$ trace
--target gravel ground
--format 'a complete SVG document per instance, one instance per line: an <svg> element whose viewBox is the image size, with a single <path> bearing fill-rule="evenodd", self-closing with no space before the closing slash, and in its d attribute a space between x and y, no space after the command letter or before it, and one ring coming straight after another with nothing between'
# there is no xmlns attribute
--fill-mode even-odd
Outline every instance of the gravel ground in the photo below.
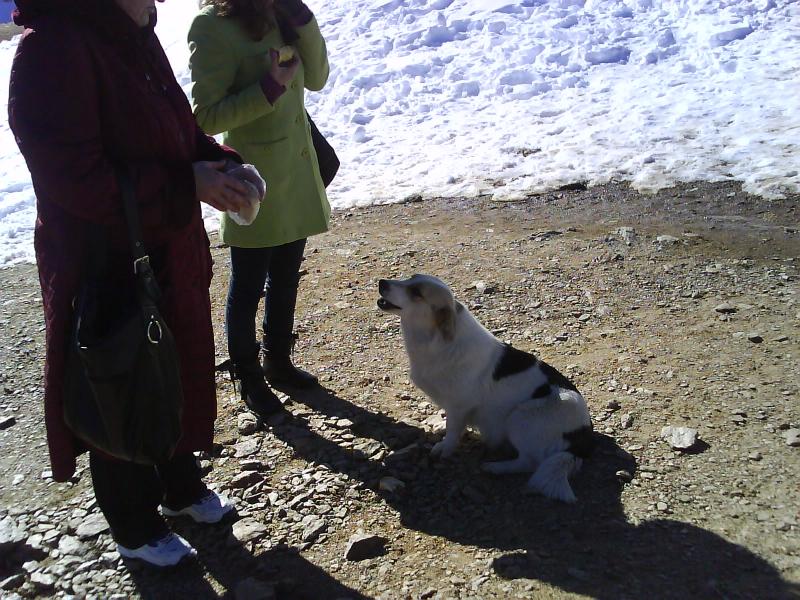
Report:
<svg viewBox="0 0 800 600"><path fill-rule="evenodd" d="M7 597L315 599L376 598L800 598L800 367L800 338L798 197L772 202L748 196L735 185L695 183L643 197L622 185L564 190L507 203L442 199L336 212L331 233L310 240L298 308L296 361L321 376L322 389L286 397L288 415L261 425L244 410L226 376L219 375L215 452L199 457L210 482L236 500L239 517L221 525L200 527L176 519L173 526L199 549L199 561L162 572L120 561L94 502L84 457L74 483L56 484L49 476L42 415L43 325L35 267L0 269L2 344L0 351L0 596ZM579 502L569 506L522 493L525 476L492 477L478 470L484 451L477 436L468 434L454 460L434 461L427 454L443 430L443 415L410 383L397 319L376 309L378 278L407 276L418 271L441 276L481 321L501 339L535 353L572 377L589 402L600 444L573 482ZM215 248L216 271L212 294L218 348L224 349L222 320L227 279L225 248ZM676 450L660 436L664 426L693 428L698 438L689 450Z"/></svg>

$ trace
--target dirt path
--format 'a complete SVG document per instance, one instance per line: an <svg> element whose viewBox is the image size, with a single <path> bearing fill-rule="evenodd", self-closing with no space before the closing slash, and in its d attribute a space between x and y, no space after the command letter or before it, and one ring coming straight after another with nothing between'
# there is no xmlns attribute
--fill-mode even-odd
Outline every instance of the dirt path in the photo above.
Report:
<svg viewBox="0 0 800 600"><path fill-rule="evenodd" d="M617 185L547 194L512 203L447 199L337 212L331 232L310 241L299 303L297 361L321 376L324 389L292 398L287 419L246 435L247 418L226 377L220 376L216 453L201 458L209 480L238 500L240 522L211 528L175 525L200 551L200 562L159 574L137 566L121 569L93 502L85 462L74 484L54 484L48 477L41 408L42 310L33 267L1 269L0 419L14 417L0 435L0 595L174 598L458 598L784 598L800 596L800 448L789 444L800 425L800 337L798 197L772 202L751 198L728 184L690 184L645 197ZM492 477L478 471L483 451L477 438L468 437L454 461L431 461L427 452L441 431L442 415L410 384L397 320L375 309L377 278L433 273L450 283L460 300L499 338L537 354L571 376L587 398L601 439L599 450L573 482L579 501L570 507L520 493L525 477ZM227 274L225 249L215 247L214 312L218 348L224 348L222 321ZM659 435L667 425L695 427L701 440L692 454L674 451ZM344 557L349 538L361 529L384 554L357 562Z"/></svg>

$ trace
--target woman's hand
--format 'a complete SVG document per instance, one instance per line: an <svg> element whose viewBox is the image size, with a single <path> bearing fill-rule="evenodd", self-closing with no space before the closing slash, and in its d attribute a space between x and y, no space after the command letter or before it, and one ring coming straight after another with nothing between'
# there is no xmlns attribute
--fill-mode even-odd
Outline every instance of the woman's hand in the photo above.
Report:
<svg viewBox="0 0 800 600"><path fill-rule="evenodd" d="M234 177L223 173L227 163L226 159L218 161L200 161L193 163L193 168L195 179L196 195L198 200L211 206L220 211L230 210L236 212L249 205L248 195L249 191L246 184Z"/></svg>
<svg viewBox="0 0 800 600"><path fill-rule="evenodd" d="M282 86L286 86L294 77L299 67L300 61L297 54L289 61L283 64L279 64L279 51L271 47L269 51L271 61L269 73L273 80Z"/></svg>

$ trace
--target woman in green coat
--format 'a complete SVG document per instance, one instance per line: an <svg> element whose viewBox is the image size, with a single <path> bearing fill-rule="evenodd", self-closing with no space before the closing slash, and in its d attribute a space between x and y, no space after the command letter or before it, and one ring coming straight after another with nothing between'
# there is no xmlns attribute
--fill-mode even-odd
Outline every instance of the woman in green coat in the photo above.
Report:
<svg viewBox="0 0 800 600"><path fill-rule="evenodd" d="M314 376L293 366L290 355L294 340L293 325L300 267L307 237L327 230L330 212L304 107L304 88L316 91L323 88L329 73L326 47L313 14L301 0L209 0L193 21L189 34L193 110L200 125L208 134L224 133L223 143L237 150L247 163L253 163L267 183L267 193L254 223L240 226L225 214L221 227L222 241L230 246L232 270L226 309L226 326L229 353L235 376L239 379L243 398L250 409L264 417L281 409L281 403L266 383L296 387L309 387L318 383ZM259 349L254 326L257 309L266 284L263 326L263 362L259 365ZM292 58L279 62L279 50L287 45L280 32L293 31Z"/></svg>

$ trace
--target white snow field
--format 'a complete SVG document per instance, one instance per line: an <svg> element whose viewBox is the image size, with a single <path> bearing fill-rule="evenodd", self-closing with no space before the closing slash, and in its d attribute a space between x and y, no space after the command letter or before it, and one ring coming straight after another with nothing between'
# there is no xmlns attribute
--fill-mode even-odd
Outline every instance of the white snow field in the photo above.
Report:
<svg viewBox="0 0 800 600"><path fill-rule="evenodd" d="M328 193L333 207L342 208L401 200L414 193L425 197L490 195L506 200L580 180L593 184L624 179L645 192L686 180L739 180L746 191L773 199L800 189L800 3L790 0L309 0L328 43L332 71L325 90L307 95L308 110L339 153L343 166ZM29 175L7 126L7 87L0 88L0 266L33 260L32 234L35 217L35 199ZM178 78L188 93L186 31L198 5L192 0L169 0L159 6L158 32ZM15 41L0 44L0 77L7 82ZM212 209L205 210L207 227L214 230L218 220Z"/></svg>

